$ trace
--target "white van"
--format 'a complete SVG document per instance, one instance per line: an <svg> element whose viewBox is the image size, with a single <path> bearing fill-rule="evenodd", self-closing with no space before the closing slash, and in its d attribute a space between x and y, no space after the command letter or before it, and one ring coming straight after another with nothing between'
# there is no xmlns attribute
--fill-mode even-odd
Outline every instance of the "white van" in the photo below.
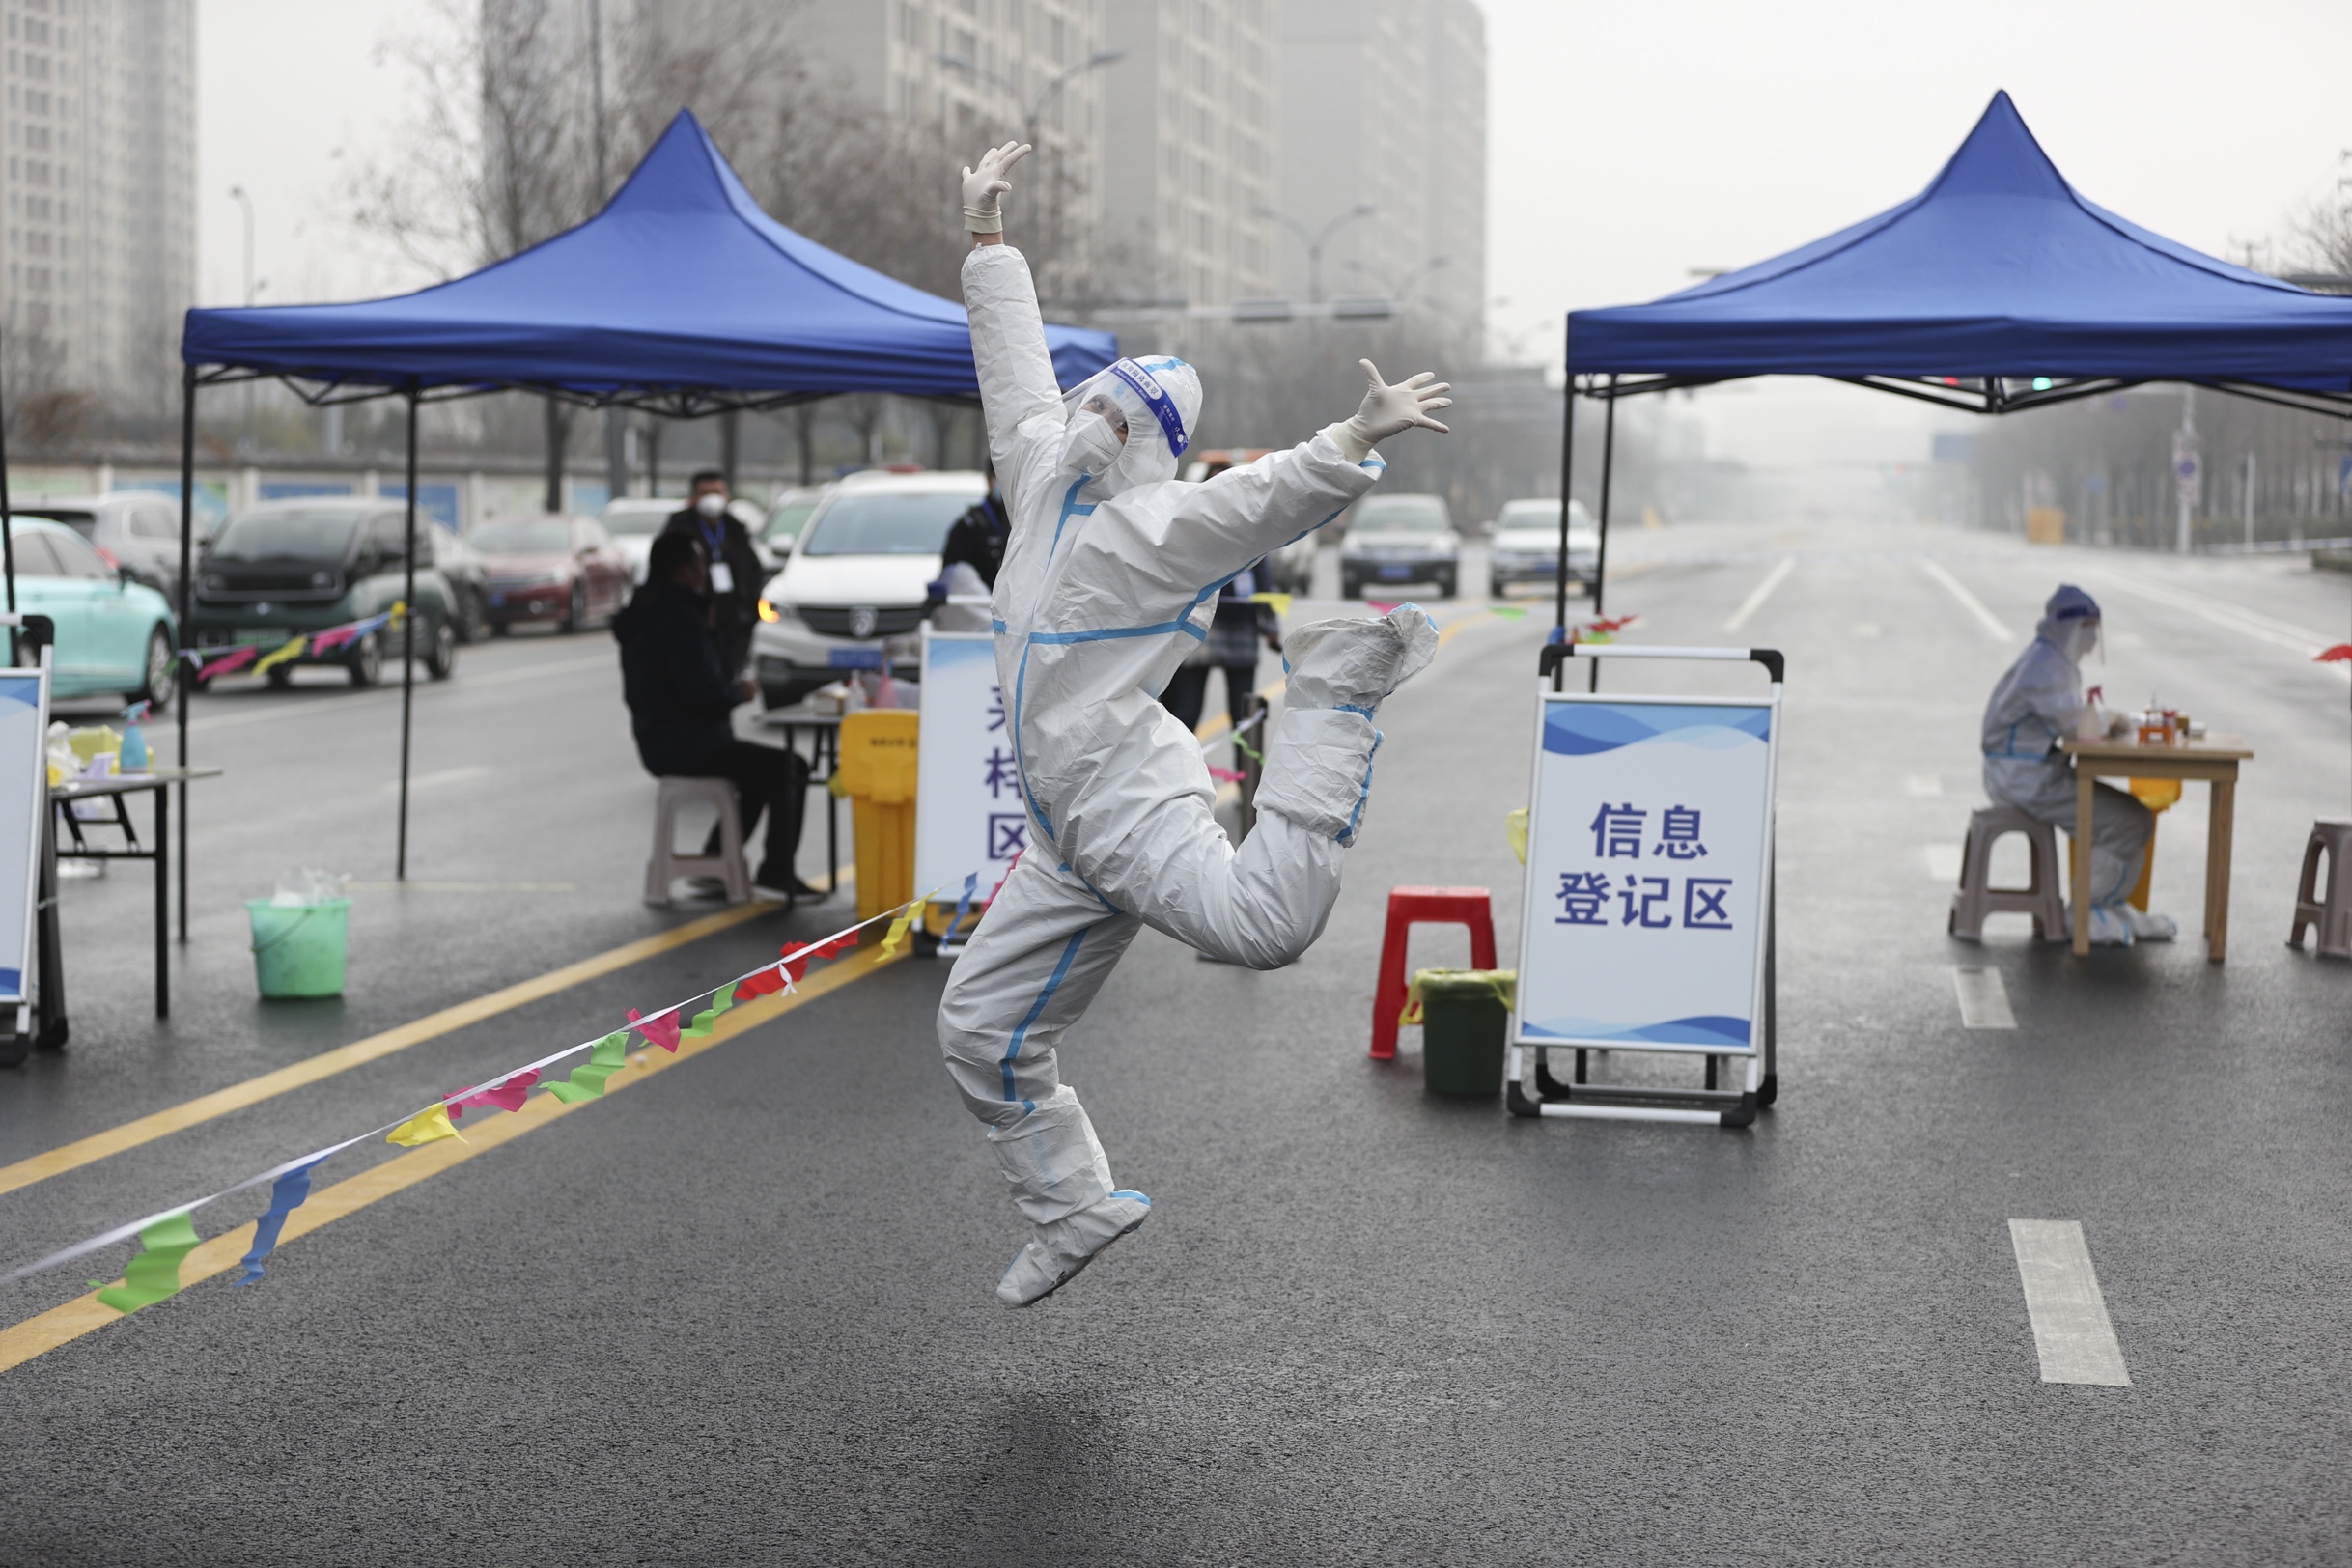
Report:
<svg viewBox="0 0 2352 1568"><path fill-rule="evenodd" d="M855 474L844 478L810 515L782 569L768 584L753 639L753 665L766 707L787 706L851 670L887 667L896 679L914 680L919 675L916 638L929 584L940 575L944 538L956 518L987 495L987 478L976 470Z"/></svg>

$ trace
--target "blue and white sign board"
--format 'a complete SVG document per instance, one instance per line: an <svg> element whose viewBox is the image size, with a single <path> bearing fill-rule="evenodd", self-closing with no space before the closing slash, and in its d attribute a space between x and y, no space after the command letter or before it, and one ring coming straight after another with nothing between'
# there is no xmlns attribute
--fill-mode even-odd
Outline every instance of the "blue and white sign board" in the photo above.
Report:
<svg viewBox="0 0 2352 1568"><path fill-rule="evenodd" d="M1539 710L1513 1041L1516 1045L1753 1055L1762 1044L1778 699L1629 697L1546 692Z"/></svg>
<svg viewBox="0 0 2352 1568"><path fill-rule="evenodd" d="M940 632L925 628L921 647L914 884L917 893L938 888L953 898L976 871L979 895L986 897L1027 843L1028 826L994 659L994 637L987 632Z"/></svg>
<svg viewBox="0 0 2352 1568"><path fill-rule="evenodd" d="M44 815L48 808L45 745L47 675L46 669L0 669L0 1004L20 1005L36 1000L38 986L34 975L35 906Z"/></svg>

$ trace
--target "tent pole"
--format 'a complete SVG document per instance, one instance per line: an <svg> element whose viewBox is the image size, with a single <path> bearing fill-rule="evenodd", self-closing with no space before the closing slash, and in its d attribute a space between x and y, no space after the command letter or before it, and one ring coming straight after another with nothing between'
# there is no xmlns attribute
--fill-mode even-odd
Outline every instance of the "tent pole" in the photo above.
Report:
<svg viewBox="0 0 2352 1568"><path fill-rule="evenodd" d="M1564 377L1564 401L1560 484L1561 505L1558 540L1559 554L1555 574L1555 630L1559 640L1565 641L1570 528L1569 524L1575 430L1575 407L1576 388L1574 378L1572 375Z"/></svg>
<svg viewBox="0 0 2352 1568"><path fill-rule="evenodd" d="M399 813L396 860L396 880L406 880L413 682L413 631L419 618L415 599L415 578L419 399L413 387L407 394L406 427L404 588L402 630L402 710Z"/></svg>
<svg viewBox="0 0 2352 1568"><path fill-rule="evenodd" d="M1610 527L1613 454L1616 375L1610 376L1606 407L1603 462L1599 500L1599 541L1593 595L1593 611L1596 621L1605 617L1605 587ZM1599 660L1591 660L1588 672L1588 691L1597 691Z"/></svg>
<svg viewBox="0 0 2352 1568"><path fill-rule="evenodd" d="M737 490L737 471L739 460L741 409L731 408L720 415L719 433L721 452L719 465L724 476L729 495L733 496Z"/></svg>
<svg viewBox="0 0 2352 1568"><path fill-rule="evenodd" d="M181 526L177 644L193 649L192 603L193 453L197 382L195 368L183 366L181 476ZM189 856L188 788L184 778L179 786L178 885L179 940L188 940ZM178 765L184 769L189 765L189 711L194 691L195 669L183 661L176 672Z"/></svg>
<svg viewBox="0 0 2352 1568"><path fill-rule="evenodd" d="M5 413L4 399L0 399L0 574L5 576L6 610L12 615L16 612L15 577L13 543L13 509L8 489L5 439ZM9 666L16 664L17 631L13 626L9 632Z"/></svg>

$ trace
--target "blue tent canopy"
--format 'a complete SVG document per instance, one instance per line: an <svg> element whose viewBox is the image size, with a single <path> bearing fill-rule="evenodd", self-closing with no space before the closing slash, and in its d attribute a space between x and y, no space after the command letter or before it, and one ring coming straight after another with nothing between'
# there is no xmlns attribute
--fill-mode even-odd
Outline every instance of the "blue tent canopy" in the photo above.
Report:
<svg viewBox="0 0 2352 1568"><path fill-rule="evenodd" d="M356 303L188 311L182 356L208 380L267 376L294 378L320 400L392 392L445 396L512 388L690 414L729 406L763 406L854 391L973 400L978 393L966 313L960 304L926 294L821 247L765 215L692 114L683 109L601 213L576 227L467 276L404 295ZM1117 357L1111 334L1073 327L1047 328L1056 373L1071 385Z"/></svg>
<svg viewBox="0 0 2352 1568"><path fill-rule="evenodd" d="M1571 377L1638 378L1613 388L1619 394L1762 375L1821 375L1995 413L2155 379L2198 382L2337 412L2352 411L2352 298L2322 295L2204 255L2132 223L2080 197L2042 152L2005 93L1998 93L1966 140L1924 192L1897 207L1800 248L1645 304L1578 311L1568 316L1567 365Z"/></svg>

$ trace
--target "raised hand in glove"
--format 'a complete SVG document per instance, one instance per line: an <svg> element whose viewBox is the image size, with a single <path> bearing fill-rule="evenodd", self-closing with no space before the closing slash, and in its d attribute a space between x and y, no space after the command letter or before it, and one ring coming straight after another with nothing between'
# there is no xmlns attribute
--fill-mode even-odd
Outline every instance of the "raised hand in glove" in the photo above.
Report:
<svg viewBox="0 0 2352 1568"><path fill-rule="evenodd" d="M1000 234L1003 228L1000 197L1011 189L1008 172L1032 150L1030 144L1009 141L1001 146L990 149L981 155L976 169L968 166L962 171L962 192L966 229L973 234Z"/></svg>
<svg viewBox="0 0 2352 1568"><path fill-rule="evenodd" d="M1330 434L1351 462L1361 462L1378 442L1415 426L1448 434L1450 428L1429 416L1432 411L1450 406L1449 384L1435 381L1434 373L1422 372L1396 385L1386 384L1371 360L1358 360L1369 383L1360 409L1347 420L1328 428Z"/></svg>

